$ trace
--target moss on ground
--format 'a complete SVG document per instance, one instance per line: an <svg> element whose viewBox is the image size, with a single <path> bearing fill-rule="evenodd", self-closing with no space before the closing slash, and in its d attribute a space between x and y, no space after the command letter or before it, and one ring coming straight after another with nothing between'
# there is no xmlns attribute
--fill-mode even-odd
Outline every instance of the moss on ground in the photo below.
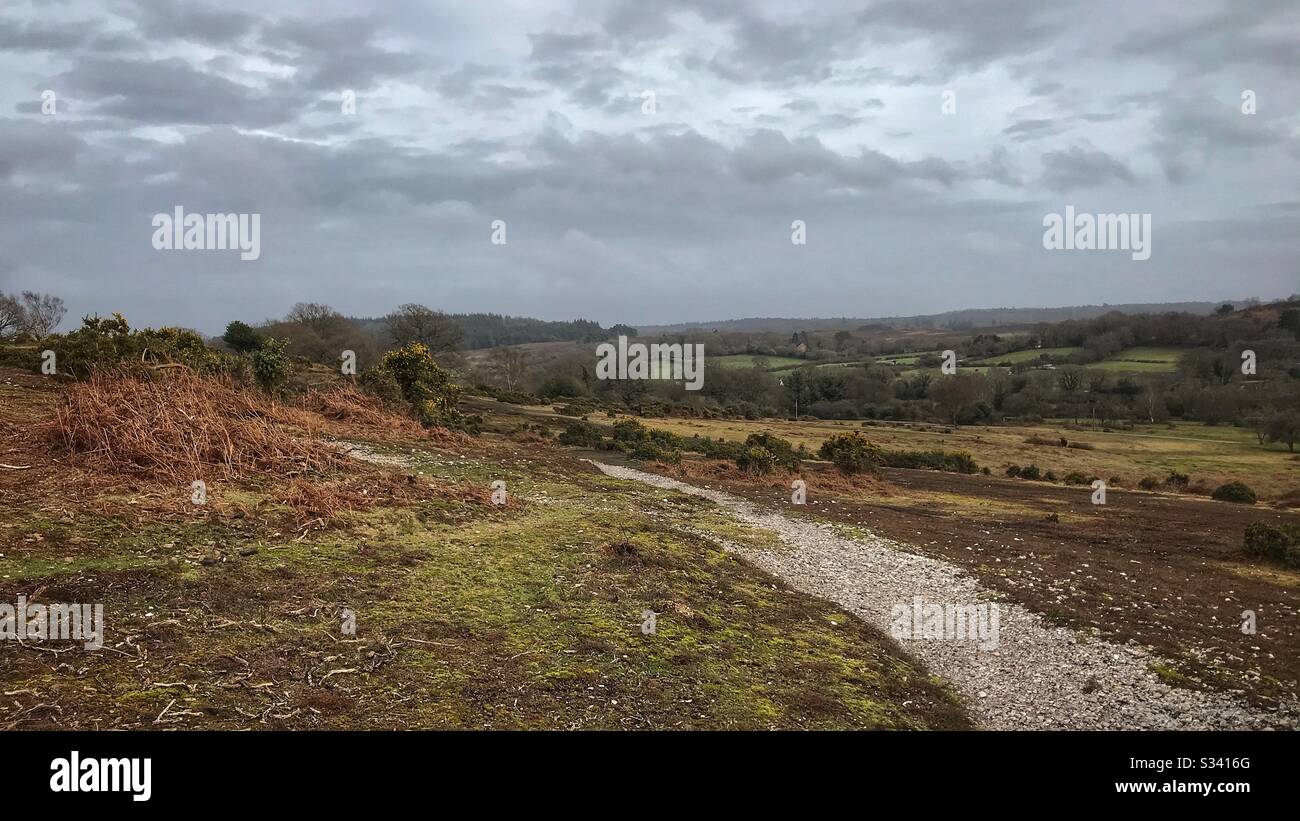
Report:
<svg viewBox="0 0 1300 821"><path fill-rule="evenodd" d="M29 511L4 532L0 601L43 588L43 600L104 603L107 649L88 653L78 645L0 646L2 689L22 692L0 709L0 727L667 728L963 728L969 723L956 699L882 636L836 607L788 588L722 548L726 540L766 549L780 546L772 535L737 523L706 500L610 479L561 453L513 450L503 446L469 458L429 452L402 452L411 473L446 485L484 490L494 478L506 481L511 503L499 508L465 494L437 492L404 506L383 506L341 514L325 530L277 533L272 523L220 516L135 516L130 509L60 518ZM275 488L230 486L222 499L273 513ZM347 610L355 614L355 636L341 631ZM656 614L653 634L643 630L646 611Z"/></svg>

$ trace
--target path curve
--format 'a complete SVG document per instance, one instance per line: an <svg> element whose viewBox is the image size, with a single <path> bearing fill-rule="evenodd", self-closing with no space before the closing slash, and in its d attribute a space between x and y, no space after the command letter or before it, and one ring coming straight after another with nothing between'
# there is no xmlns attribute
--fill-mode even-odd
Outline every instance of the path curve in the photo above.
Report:
<svg viewBox="0 0 1300 821"><path fill-rule="evenodd" d="M592 461L605 475L708 498L745 523L775 533L789 550L762 550L734 544L727 547L800 590L834 602L889 636L896 605L909 605L918 594L928 603L964 605L999 600L999 628L997 649L980 649L978 641L901 639L898 643L959 692L976 724L987 729L1256 729L1300 726L1300 713L1293 707L1283 712L1253 710L1232 695L1171 688L1148 668L1161 658L1141 647L1114 644L1061 627L1051 626L1023 606L1007 602L956 565L907 552L898 543L873 535L863 539L845 538L828 525L764 510L734 495L630 468Z"/></svg>

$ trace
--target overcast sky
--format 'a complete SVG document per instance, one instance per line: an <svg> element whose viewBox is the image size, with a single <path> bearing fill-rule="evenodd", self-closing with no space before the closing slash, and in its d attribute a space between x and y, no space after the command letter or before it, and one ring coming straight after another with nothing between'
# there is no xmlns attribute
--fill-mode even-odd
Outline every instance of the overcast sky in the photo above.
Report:
<svg viewBox="0 0 1300 821"><path fill-rule="evenodd" d="M376 316L405 301L440 308L637 324L759 316L876 316L998 306L1032 306L1286 296L1300 288L1300 2L1189 0L758 2L312 0L304 2L3 1L0 11L0 290L36 289L64 296L73 321L83 313L121 311L136 325L178 324L218 333L228 320L279 317L296 301L324 301L347 313ZM1069 205L1081 212L1152 214L1152 258L1136 262L1127 251L1046 251L1042 218ZM261 257L242 262L237 251L155 251L151 219L178 206L189 212L261 214ZM807 245L790 242L794 219L806 223ZM506 224L506 245L491 244L493 220ZM356 114L342 112L344 91L356 92ZM1245 90L1254 91L1256 114L1242 113ZM45 90L54 91L55 113L41 111ZM943 112L945 91L953 91L956 113Z"/></svg>

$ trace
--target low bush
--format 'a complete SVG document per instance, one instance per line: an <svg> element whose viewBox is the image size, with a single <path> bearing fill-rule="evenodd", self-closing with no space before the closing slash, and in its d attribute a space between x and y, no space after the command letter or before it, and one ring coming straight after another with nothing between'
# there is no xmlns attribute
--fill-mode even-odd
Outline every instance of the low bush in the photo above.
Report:
<svg viewBox="0 0 1300 821"><path fill-rule="evenodd" d="M768 433L749 434L744 443L744 448L748 450L756 447L767 451L772 456L775 465L791 470L796 469L806 453L802 447L795 449L789 441Z"/></svg>
<svg viewBox="0 0 1300 821"><path fill-rule="evenodd" d="M598 426L585 421L574 421L569 423L565 429L559 436L557 440L560 444L582 447L599 447L603 437L601 430Z"/></svg>
<svg viewBox="0 0 1300 821"><path fill-rule="evenodd" d="M391 391L391 385L396 385L401 397L411 408L421 423L430 426L438 425L458 429L472 429L478 426L461 416L457 408L460 391L451 381L449 374L437 365L427 347L421 343L415 342L385 353L379 365L367 371L361 379L361 384L385 386L384 391Z"/></svg>
<svg viewBox="0 0 1300 821"><path fill-rule="evenodd" d="M751 446L745 448L736 458L736 465L750 474L769 474L777 467L777 459L774 454L761 446Z"/></svg>
<svg viewBox="0 0 1300 821"><path fill-rule="evenodd" d="M1234 481L1219 486L1211 494L1213 499L1227 502L1247 504L1253 504L1257 501L1257 497L1253 490L1243 483L1238 481Z"/></svg>
<svg viewBox="0 0 1300 821"><path fill-rule="evenodd" d="M884 451L882 457L884 466L900 468L925 469L970 474L978 472L979 468L974 459L972 454L966 451L956 451L928 450L926 451Z"/></svg>
<svg viewBox="0 0 1300 821"><path fill-rule="evenodd" d="M866 472L874 472L883 461L884 457L881 449L856 432L856 431L833 434L820 446L819 455L823 458L829 460L844 473L851 474Z"/></svg>
<svg viewBox="0 0 1300 821"><path fill-rule="evenodd" d="M248 375L248 359L208 347L196 332L178 328L132 330L122 314L115 313L111 318L85 316L81 328L66 334L52 334L42 340L41 348L55 351L57 371L84 380L97 370L125 368L135 371L168 366L182 365L198 374L211 375L224 374L240 378Z"/></svg>
<svg viewBox="0 0 1300 821"><path fill-rule="evenodd" d="M1300 526L1284 524L1276 525L1256 522L1248 526L1244 534L1243 552L1250 558L1262 559L1292 567L1300 567Z"/></svg>

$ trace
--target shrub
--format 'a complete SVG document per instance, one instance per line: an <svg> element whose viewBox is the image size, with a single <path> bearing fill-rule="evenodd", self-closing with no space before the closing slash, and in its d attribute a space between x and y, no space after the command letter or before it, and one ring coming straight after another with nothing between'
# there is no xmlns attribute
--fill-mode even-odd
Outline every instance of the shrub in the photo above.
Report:
<svg viewBox="0 0 1300 821"><path fill-rule="evenodd" d="M871 443L855 431L831 435L819 448L819 455L835 464L843 473L852 474L875 470L883 461L883 455L879 447Z"/></svg>
<svg viewBox="0 0 1300 821"><path fill-rule="evenodd" d="M1138 487L1143 490L1153 490L1160 486L1161 482L1155 477L1148 476L1139 480Z"/></svg>
<svg viewBox="0 0 1300 821"><path fill-rule="evenodd" d="M1257 500L1256 494L1245 483L1234 481L1219 486L1212 492L1212 498L1219 501L1248 504L1254 504Z"/></svg>
<svg viewBox="0 0 1300 821"><path fill-rule="evenodd" d="M947 452L940 450L928 450L926 451L886 451L883 455L883 465L890 467L935 470L968 474L976 473L979 469L972 455L966 451Z"/></svg>
<svg viewBox="0 0 1300 821"><path fill-rule="evenodd" d="M651 439L647 439L637 442L628 452L630 456L636 459L648 461L658 461L672 463L676 463L680 461L681 456L680 452L665 446L662 442Z"/></svg>
<svg viewBox="0 0 1300 821"><path fill-rule="evenodd" d="M42 341L43 347L56 351L59 372L84 380L95 370L124 366L143 371L141 366L184 365L196 373L209 375L228 374L238 377L246 373L246 360L208 347L196 332L178 328L132 330L123 315L116 313L110 318L85 316L81 328L67 334L52 334Z"/></svg>
<svg viewBox="0 0 1300 821"><path fill-rule="evenodd" d="M1007 477L1014 478L1018 478L1021 470L1020 465L1012 464L1007 467L1005 472Z"/></svg>
<svg viewBox="0 0 1300 821"><path fill-rule="evenodd" d="M685 450L697 452L709 458L727 460L736 460L743 451L745 446L741 443L720 438L715 440L707 437L692 436L682 439L680 446Z"/></svg>
<svg viewBox="0 0 1300 821"><path fill-rule="evenodd" d="M263 344L264 338L250 326L243 322L237 320L229 323L222 338L229 347L237 353L244 354L257 350Z"/></svg>
<svg viewBox="0 0 1300 821"><path fill-rule="evenodd" d="M1181 491L1187 488L1190 480L1188 475L1171 471L1164 481L1165 485L1173 489Z"/></svg>
<svg viewBox="0 0 1300 821"><path fill-rule="evenodd" d="M369 368L361 374L358 381L362 388L367 392L388 404L394 405L404 402L402 389L391 372L378 368Z"/></svg>
<svg viewBox="0 0 1300 821"><path fill-rule="evenodd" d="M1292 525L1274 525L1256 522L1248 526L1244 534L1243 552L1249 557L1268 560L1294 567L1300 567L1300 526Z"/></svg>
<svg viewBox="0 0 1300 821"><path fill-rule="evenodd" d="M767 474L773 471L777 465L777 458L768 450L759 446L751 446L744 449L736 458L736 464L742 469L751 474Z"/></svg>
<svg viewBox="0 0 1300 821"><path fill-rule="evenodd" d="M1035 465L1031 464L1020 469L1019 478L1031 480L1039 480L1041 477L1040 469Z"/></svg>
<svg viewBox="0 0 1300 821"><path fill-rule="evenodd" d="M583 385L575 378L566 374L554 374L545 381L539 391L540 396L548 399L560 397L567 398L579 397L584 394Z"/></svg>
<svg viewBox="0 0 1300 821"><path fill-rule="evenodd" d="M263 340L260 346L251 356L252 372L259 386L268 393L274 393L280 390L289 377L290 362L286 352L288 341L269 338Z"/></svg>
<svg viewBox="0 0 1300 821"><path fill-rule="evenodd" d="M637 420L625 419L614 423L612 430L613 441L625 450L629 450L638 443L649 438L649 430Z"/></svg>
<svg viewBox="0 0 1300 821"><path fill-rule="evenodd" d="M1073 471L1063 476L1062 481L1068 485L1090 485L1093 480L1081 472Z"/></svg>
<svg viewBox="0 0 1300 821"><path fill-rule="evenodd" d="M385 383L390 378L399 387L402 398L411 406L420 421L427 426L438 425L453 427L464 427L464 421L457 409L459 389L451 383L448 373L437 366L428 348L422 343L414 342L384 354L380 364L373 369L381 372L368 377L371 382Z"/></svg>
<svg viewBox="0 0 1300 821"><path fill-rule="evenodd" d="M796 450L789 441L768 433L749 434L744 443L744 449L760 448L768 452L772 458L774 464L792 470L797 468L803 456L803 449Z"/></svg>
<svg viewBox="0 0 1300 821"><path fill-rule="evenodd" d="M602 435L600 428L590 423L582 421L575 421L570 423L557 439L560 444L583 447L596 447L601 443Z"/></svg>

